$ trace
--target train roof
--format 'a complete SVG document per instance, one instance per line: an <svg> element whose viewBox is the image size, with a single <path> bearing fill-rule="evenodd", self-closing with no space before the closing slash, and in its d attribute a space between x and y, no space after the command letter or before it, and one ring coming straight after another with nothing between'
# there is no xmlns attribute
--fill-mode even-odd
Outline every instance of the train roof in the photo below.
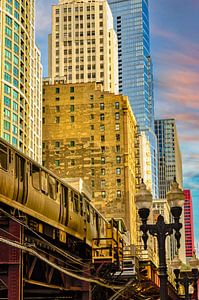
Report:
<svg viewBox="0 0 199 300"><path fill-rule="evenodd" d="M78 185L76 188L74 182L79 180L83 182L82 186L83 192L83 193L87 198L88 201L89 199L89 204L93 207L94 211L95 209L101 217L103 219L107 222L109 221L99 212L99 210L94 207L93 203L91 203L92 198L91 196L91 192L90 192L88 187L84 182L82 178L61 178L59 177L51 171L40 164L36 161L31 158L27 155L22 152L14 146L7 142L7 141L0 137L0 143L2 143L8 147L12 149L16 152L21 156L28 160L32 163L40 168L55 178L64 185L67 185L78 192L78 193L82 193L80 191L80 186L78 189ZM88 192L87 190L88 188Z"/></svg>

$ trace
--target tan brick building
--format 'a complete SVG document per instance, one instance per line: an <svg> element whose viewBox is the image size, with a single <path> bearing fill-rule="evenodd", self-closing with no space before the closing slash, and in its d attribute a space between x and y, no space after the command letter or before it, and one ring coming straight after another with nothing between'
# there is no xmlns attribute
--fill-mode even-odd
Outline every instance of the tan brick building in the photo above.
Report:
<svg viewBox="0 0 199 300"><path fill-rule="evenodd" d="M46 167L55 172L62 178L73 177L81 177L92 191L93 201L96 207L107 217L122 218L131 233L131 239L132 243L136 244L136 211L134 199L136 180L135 140L137 133L137 129L136 122L128 101L128 97L102 91L102 83L93 83L65 84L64 82L58 81L51 85L49 81L44 81L43 90L44 90L43 109L43 163Z"/></svg>

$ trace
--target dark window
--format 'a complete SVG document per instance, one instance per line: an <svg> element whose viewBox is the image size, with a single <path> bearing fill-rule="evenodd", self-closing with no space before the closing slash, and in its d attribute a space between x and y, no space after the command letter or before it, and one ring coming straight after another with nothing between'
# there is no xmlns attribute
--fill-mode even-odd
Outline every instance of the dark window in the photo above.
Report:
<svg viewBox="0 0 199 300"><path fill-rule="evenodd" d="M61 91L60 90L59 88L56 88L55 92L56 90L56 94L57 94Z"/></svg>
<svg viewBox="0 0 199 300"><path fill-rule="evenodd" d="M73 204L73 211L77 213L78 213L79 209L79 203L78 194L74 193L76 192L71 191L71 200Z"/></svg>
<svg viewBox="0 0 199 300"><path fill-rule="evenodd" d="M35 166L37 165L32 164L32 183L34 188L38 190L40 190L40 171L39 167Z"/></svg>
<svg viewBox="0 0 199 300"><path fill-rule="evenodd" d="M70 87L70 93L73 93L74 91L74 87Z"/></svg>
<svg viewBox="0 0 199 300"><path fill-rule="evenodd" d="M1 144L0 145L0 167L6 170L7 170L7 148Z"/></svg>
<svg viewBox="0 0 199 300"><path fill-rule="evenodd" d="M56 200L56 196L57 188L58 183L56 182L55 178L54 178L51 176L49 176L49 196L54 200Z"/></svg>

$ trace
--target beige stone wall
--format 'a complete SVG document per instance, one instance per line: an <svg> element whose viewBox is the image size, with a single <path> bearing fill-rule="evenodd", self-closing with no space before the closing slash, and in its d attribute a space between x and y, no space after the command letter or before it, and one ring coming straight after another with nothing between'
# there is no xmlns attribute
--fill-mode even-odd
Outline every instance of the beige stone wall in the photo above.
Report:
<svg viewBox="0 0 199 300"><path fill-rule="evenodd" d="M80 2L79 1L60 1L58 5L53 5L52 10L52 34L49 38L49 55L51 55L49 62L49 70L48 74L53 80L59 78L64 77L67 83L94 82L103 82L105 90L118 93L118 76L117 72L118 66L117 52L118 54L117 37L113 28L113 18L107 0L98 0L91 2L87 0Z"/></svg>
<svg viewBox="0 0 199 300"><path fill-rule="evenodd" d="M135 163L135 153L134 149L135 145L136 125L134 116L131 110L127 97L102 91L102 85L93 83L71 84L58 83L53 85L49 85L48 81L44 81L43 122L43 162L46 167L55 172L61 177L81 177L92 191L93 201L96 207L107 217L123 218L128 228L131 232L132 242L136 243L136 210L134 200L136 182Z"/></svg>

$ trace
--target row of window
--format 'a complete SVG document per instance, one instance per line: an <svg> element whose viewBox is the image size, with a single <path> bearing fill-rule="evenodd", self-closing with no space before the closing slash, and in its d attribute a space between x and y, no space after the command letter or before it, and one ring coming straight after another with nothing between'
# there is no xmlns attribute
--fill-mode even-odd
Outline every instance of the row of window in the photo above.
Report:
<svg viewBox="0 0 199 300"><path fill-rule="evenodd" d="M3 138L8 142L10 143L11 142L11 138L10 134L9 134L5 132L3 134ZM12 145L17 146L18 144L18 139L16 137L12 137Z"/></svg>
<svg viewBox="0 0 199 300"><path fill-rule="evenodd" d="M72 11L79 12L83 12L83 8L84 10L86 9L88 11L95 10L95 6L93 5L87 5L89 6L84 6L68 7L64 7L63 12L66 13L71 13ZM103 10L103 5L99 5L99 10ZM56 9L56 15L58 15L60 11L59 9Z"/></svg>
<svg viewBox="0 0 199 300"><path fill-rule="evenodd" d="M55 149L60 148L61 144L59 141L57 141L54 143ZM68 147L74 147L76 146L76 142L72 140L73 141L70 141L68 145L70 146ZM116 145L115 148L116 153L120 153L120 145ZM105 146L101 146L101 148L100 148L102 153L106 152L106 148ZM43 143L42 146L43 149L46 149L46 143Z"/></svg>
<svg viewBox="0 0 199 300"><path fill-rule="evenodd" d="M65 16L62 18L61 19L62 23L63 21L66 22L71 22L73 20L77 21L81 20L83 21L84 19L91 20L95 20L97 15L93 14L89 14L85 15L81 14L80 15L76 15L72 16L72 15ZM57 15L55 18L55 22L58 23L59 23L60 19ZM99 13L99 19L103 19L103 13Z"/></svg>
<svg viewBox="0 0 199 300"><path fill-rule="evenodd" d="M101 180L100 184L101 188L107 187L106 186L106 181L105 180ZM120 187L121 185L121 179L117 178L116 183L117 187ZM93 180L91 180L91 186L94 187L95 187L95 181Z"/></svg>
<svg viewBox="0 0 199 300"><path fill-rule="evenodd" d="M116 168L115 171L116 175L121 175L121 171L122 171L120 167ZM60 159L56 159L58 160L55 160L55 166L58 167L59 167L61 162ZM71 159L70 164L72 165L70 166L74 166L76 165L75 160L76 159ZM106 170L105 169L101 169L101 175L105 176L104 175L106 174ZM105 159L103 156L101 159L101 164L105 164L106 162L105 163ZM91 164L94 165L94 160L95 159L91 158ZM116 159L120 162L121 162L121 157L117 157ZM91 175L94 176L94 169L91 170ZM45 162L46 161L43 161L43 166Z"/></svg>
<svg viewBox="0 0 199 300"><path fill-rule="evenodd" d="M116 198L121 198L122 194L121 190L117 190L116 193ZM106 198L107 194L106 196L106 191L102 191L101 194L101 195L102 198Z"/></svg>

